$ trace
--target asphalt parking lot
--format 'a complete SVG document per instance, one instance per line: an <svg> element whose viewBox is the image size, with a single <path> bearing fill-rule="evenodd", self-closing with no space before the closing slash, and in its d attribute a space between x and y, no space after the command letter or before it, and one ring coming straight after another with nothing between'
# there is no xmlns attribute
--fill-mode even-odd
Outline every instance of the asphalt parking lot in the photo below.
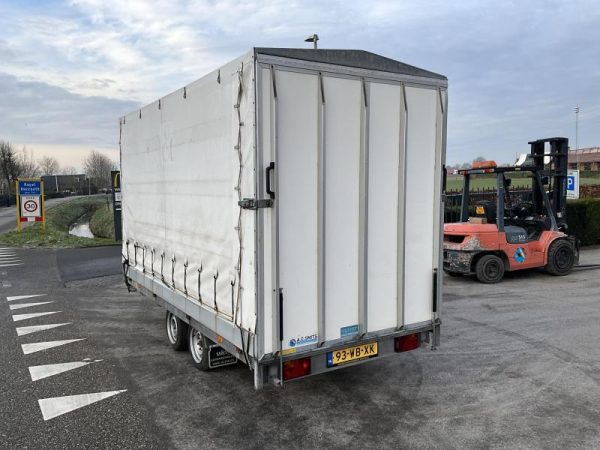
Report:
<svg viewBox="0 0 600 450"><path fill-rule="evenodd" d="M446 279L441 348L435 351L423 349L287 384L284 389L253 390L252 373L243 365L202 373L192 367L188 353L171 351L164 332L164 311L139 294L127 292L119 275L87 279L73 266L83 254L44 250L15 250L25 266L1 268L0 331L1 345L0 436L7 448L39 447L56 448L343 448L600 448L600 270L577 270L568 277L556 278L537 271L510 275L499 285L487 286L470 279ZM45 420L39 401L100 392L111 393L110 397ZM90 357L93 364L33 382L28 367L83 360ZM25 342L84 339L28 355L20 348ZM13 311L8 306L40 299L6 301L9 296L40 294L51 303ZM14 328L52 322L70 324L20 337ZM26 312L53 311L52 320L44 316L15 323L11 315ZM584 250L581 263L600 263L600 248ZM98 258L103 275L108 272L106 259Z"/></svg>

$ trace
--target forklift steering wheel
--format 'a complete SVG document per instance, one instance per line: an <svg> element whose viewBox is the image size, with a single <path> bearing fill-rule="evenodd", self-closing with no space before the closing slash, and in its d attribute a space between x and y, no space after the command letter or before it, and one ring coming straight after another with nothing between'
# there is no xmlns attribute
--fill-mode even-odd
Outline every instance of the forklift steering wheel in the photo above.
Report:
<svg viewBox="0 0 600 450"><path fill-rule="evenodd" d="M517 218L521 219L525 219L532 216L534 211L534 207L533 203L529 202L521 202L516 205L513 209Z"/></svg>

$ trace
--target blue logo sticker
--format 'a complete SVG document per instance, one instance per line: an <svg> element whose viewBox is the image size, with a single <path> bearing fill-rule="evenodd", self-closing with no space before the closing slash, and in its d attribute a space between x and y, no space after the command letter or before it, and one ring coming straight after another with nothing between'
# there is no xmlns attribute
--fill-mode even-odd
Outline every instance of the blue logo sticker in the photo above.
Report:
<svg viewBox="0 0 600 450"><path fill-rule="evenodd" d="M344 327L340 328L340 336L342 337L353 336L357 334L358 334L359 329L358 325L351 325Z"/></svg>
<svg viewBox="0 0 600 450"><path fill-rule="evenodd" d="M525 262L526 256L524 248L520 247L516 249L514 256L515 261L516 261L519 263Z"/></svg>
<svg viewBox="0 0 600 450"><path fill-rule="evenodd" d="M319 342L318 341L318 337L317 333L315 333L311 335L301 336L295 338L291 338L288 343L290 347L297 347L311 344Z"/></svg>

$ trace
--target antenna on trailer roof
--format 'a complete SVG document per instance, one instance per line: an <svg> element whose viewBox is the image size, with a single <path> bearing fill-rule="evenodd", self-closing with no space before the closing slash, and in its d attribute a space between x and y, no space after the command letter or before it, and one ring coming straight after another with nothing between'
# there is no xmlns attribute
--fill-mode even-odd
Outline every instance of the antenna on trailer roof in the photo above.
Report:
<svg viewBox="0 0 600 450"><path fill-rule="evenodd" d="M318 35L316 34L315 34L308 36L305 40L305 42L311 42L314 44L314 48L316 51L317 47L317 42L319 39Z"/></svg>

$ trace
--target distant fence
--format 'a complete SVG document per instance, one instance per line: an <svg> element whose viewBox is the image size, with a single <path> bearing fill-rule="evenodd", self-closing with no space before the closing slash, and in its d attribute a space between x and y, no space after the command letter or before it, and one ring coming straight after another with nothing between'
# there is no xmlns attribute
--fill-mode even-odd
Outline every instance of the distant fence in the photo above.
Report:
<svg viewBox="0 0 600 450"><path fill-rule="evenodd" d="M584 185L580 186L580 197L600 198L600 184L596 184L592 185Z"/></svg>
<svg viewBox="0 0 600 450"><path fill-rule="evenodd" d="M15 195L0 194L0 207L5 207L14 206L16 203L16 199Z"/></svg>
<svg viewBox="0 0 600 450"><path fill-rule="evenodd" d="M460 221L460 214L462 198L462 190L453 190L447 192L444 219L445 223L452 223ZM483 188L471 190L469 206L474 207L478 201L496 201L496 188ZM509 188L508 192L513 203L526 202L530 202L532 198L531 188L519 186L513 188ZM600 198L600 185L584 185L580 187L580 198Z"/></svg>
<svg viewBox="0 0 600 450"><path fill-rule="evenodd" d="M447 191L446 198L444 220L445 223L452 223L460 221L460 217L462 198L462 190ZM473 208L479 201L489 201L496 202L497 198L497 192L495 188L480 188L471 190L469 197L469 207ZM509 196L513 203L528 202L532 200L532 195L531 188L527 187L516 186L507 190Z"/></svg>

